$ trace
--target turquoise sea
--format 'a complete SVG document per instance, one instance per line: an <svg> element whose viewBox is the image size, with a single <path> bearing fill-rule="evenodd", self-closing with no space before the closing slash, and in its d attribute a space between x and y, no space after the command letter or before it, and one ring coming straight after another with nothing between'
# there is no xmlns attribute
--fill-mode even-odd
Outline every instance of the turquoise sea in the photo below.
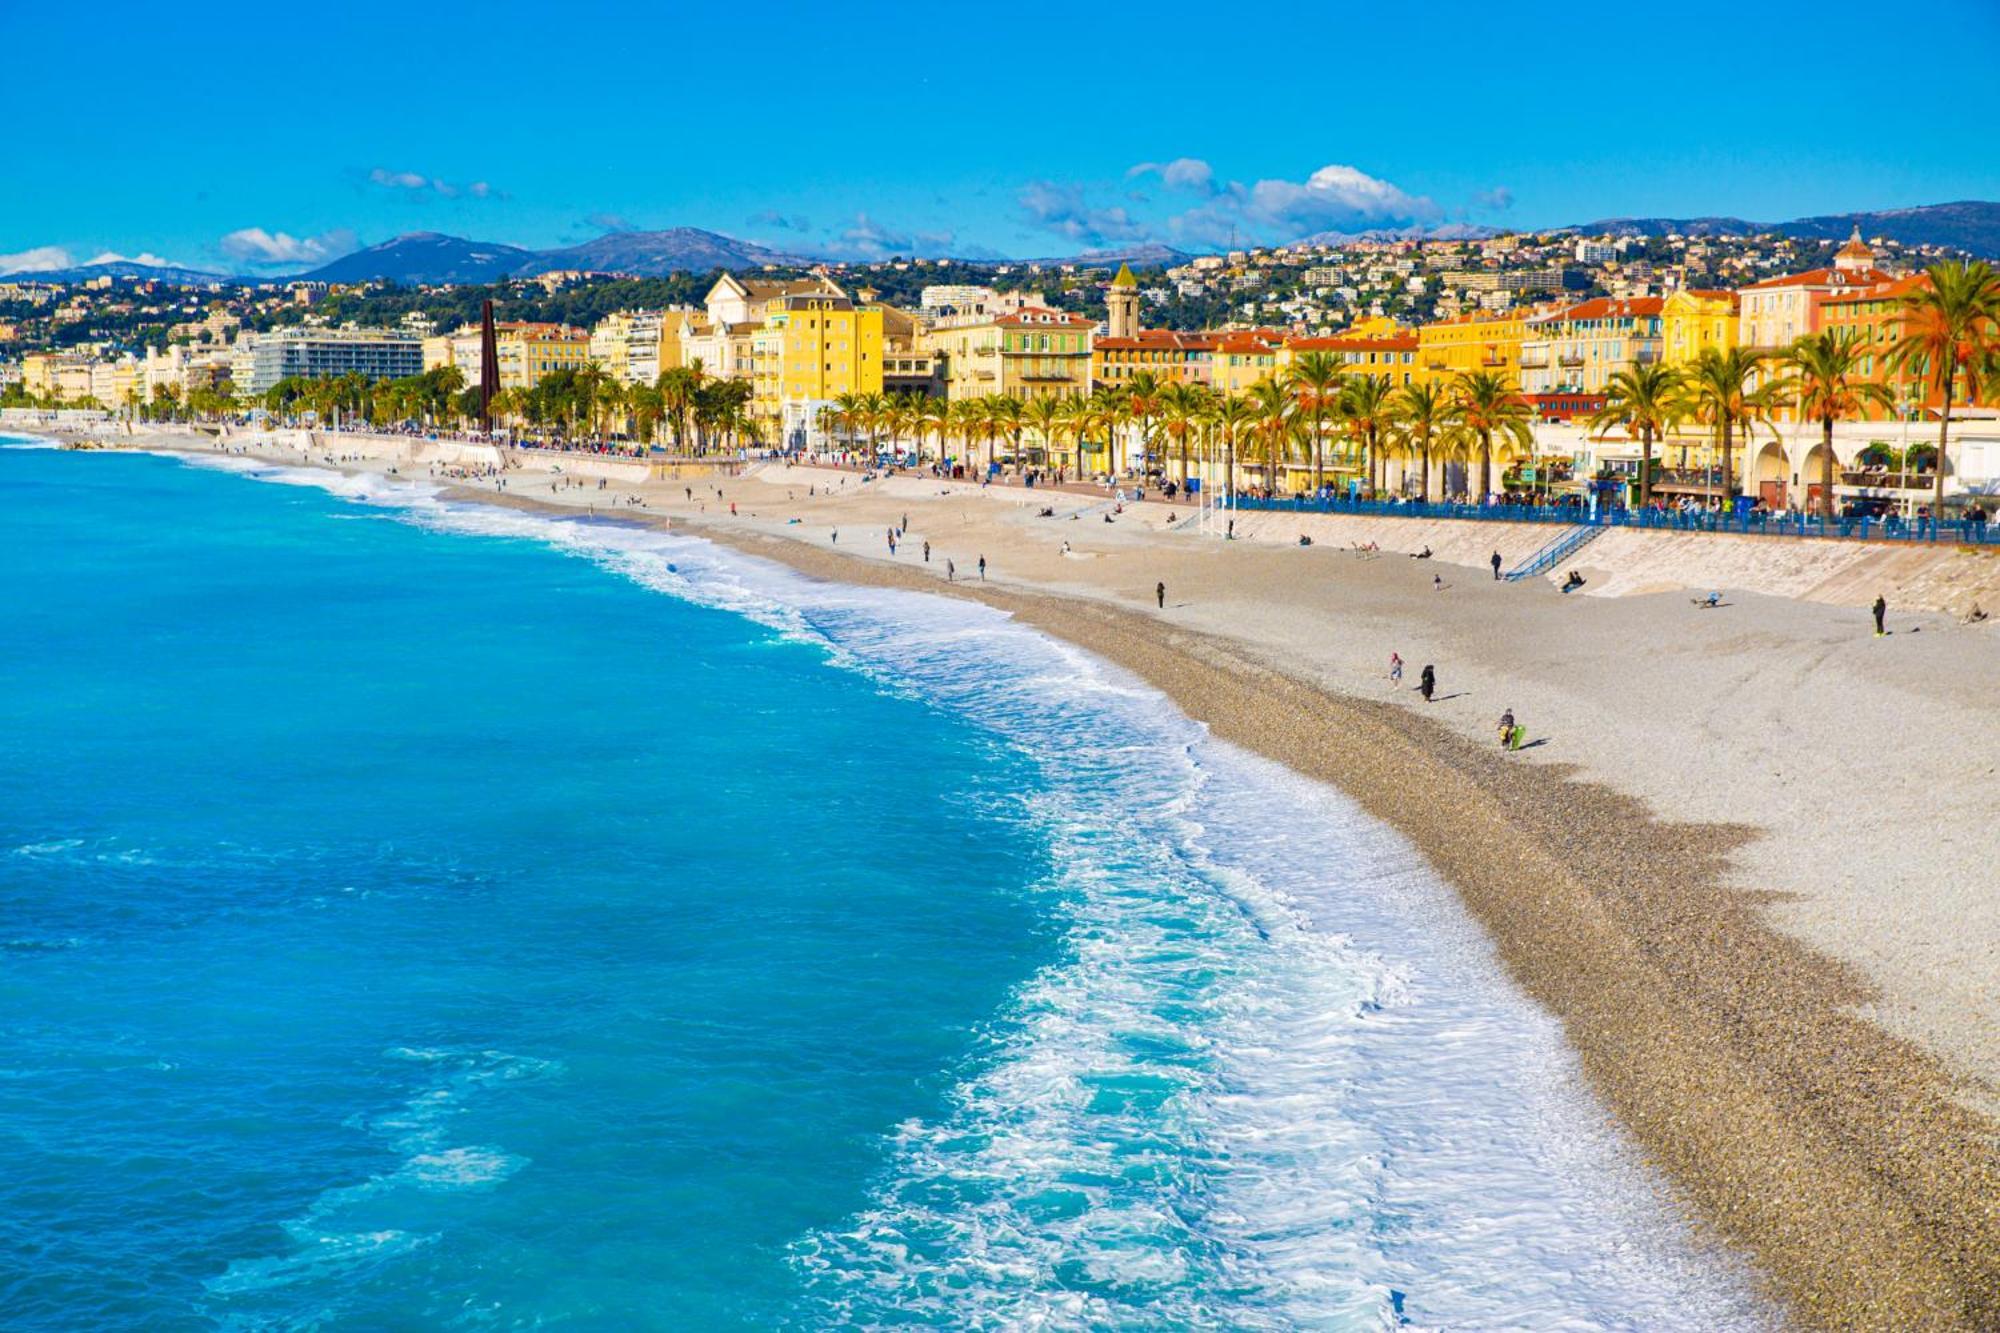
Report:
<svg viewBox="0 0 2000 1333"><path fill-rule="evenodd" d="M0 446L0 1327L11 1329L957 1328L1708 1329L1762 1326L1740 1271L1698 1244L1582 1087L1556 1026L1511 988L1449 895L1404 844L1337 794L1214 741L1143 683L979 605L825 584L685 536L446 502L430 490L211 458L66 453Z"/></svg>

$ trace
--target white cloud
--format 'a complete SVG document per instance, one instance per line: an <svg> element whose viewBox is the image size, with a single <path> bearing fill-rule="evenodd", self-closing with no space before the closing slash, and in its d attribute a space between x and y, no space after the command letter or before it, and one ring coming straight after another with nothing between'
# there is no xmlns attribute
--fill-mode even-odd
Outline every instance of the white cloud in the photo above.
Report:
<svg viewBox="0 0 2000 1333"><path fill-rule="evenodd" d="M1216 188L1213 200L1170 219L1170 226L1176 236L1210 245L1264 238L1285 242L1321 232L1428 226L1443 220L1444 210L1430 198L1413 194L1349 165L1329 164L1315 171L1303 181L1264 178L1248 186L1233 181Z"/></svg>
<svg viewBox="0 0 2000 1333"><path fill-rule="evenodd" d="M463 195L478 199L505 198L505 194L499 191L488 182L481 179L463 187L442 179L411 171L376 167L369 172L368 179L372 184L383 188L417 194L433 193L445 198L456 198Z"/></svg>
<svg viewBox="0 0 2000 1333"><path fill-rule="evenodd" d="M876 221L865 212L858 212L851 223L841 229L825 251L832 257L865 261L873 261L899 256L939 256L949 253L956 237L950 230L926 231L901 228Z"/></svg>
<svg viewBox="0 0 2000 1333"><path fill-rule="evenodd" d="M1128 179L1149 174L1157 174L1166 187L1206 194L1213 194L1217 188L1212 167L1204 160L1187 157L1183 157L1164 162L1146 162L1135 165L1126 172Z"/></svg>
<svg viewBox="0 0 2000 1333"><path fill-rule="evenodd" d="M1032 181L1019 192L1018 202L1031 225L1085 245L1100 246L1107 243L1147 239L1148 227L1122 207L1093 207L1088 204L1081 184L1044 181Z"/></svg>
<svg viewBox="0 0 2000 1333"><path fill-rule="evenodd" d="M112 251L103 251L85 261L84 266L125 263L157 267L181 267L178 262L150 252L142 252L138 255L128 256Z"/></svg>
<svg viewBox="0 0 2000 1333"><path fill-rule="evenodd" d="M59 246L47 245L9 254L0 254L0 274L53 271L73 267L72 256L68 250Z"/></svg>
<svg viewBox="0 0 2000 1333"><path fill-rule="evenodd" d="M356 239L351 231L337 229L315 236L297 237L282 231L270 232L260 227L249 227L234 231L221 238L219 245L222 252L232 260L255 267L320 263L353 250Z"/></svg>

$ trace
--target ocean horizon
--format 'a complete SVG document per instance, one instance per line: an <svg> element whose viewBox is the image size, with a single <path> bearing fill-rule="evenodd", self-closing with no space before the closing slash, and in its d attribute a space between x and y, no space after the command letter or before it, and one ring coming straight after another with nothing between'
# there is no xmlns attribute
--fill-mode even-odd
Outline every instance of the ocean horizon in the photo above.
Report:
<svg viewBox="0 0 2000 1333"><path fill-rule="evenodd" d="M982 604L825 582L696 537L616 521L459 502L437 488L220 456L66 453L20 441L0 449L0 544L8 571L0 658L0 1046L0 1323L21 1328L743 1327L1740 1328L1769 1322L1744 1269L1697 1234L1588 1089L1556 1021L1519 992L1448 888L1401 837L1338 792L1213 738L1143 680Z"/></svg>

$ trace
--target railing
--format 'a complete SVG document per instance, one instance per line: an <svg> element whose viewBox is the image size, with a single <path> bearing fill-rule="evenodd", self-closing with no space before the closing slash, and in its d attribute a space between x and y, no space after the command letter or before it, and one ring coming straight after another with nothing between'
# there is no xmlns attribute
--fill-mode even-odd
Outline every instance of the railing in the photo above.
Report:
<svg viewBox="0 0 2000 1333"><path fill-rule="evenodd" d="M1603 529L1595 524L1584 524L1572 528L1543 545L1524 562L1504 575L1505 581L1516 582L1545 572L1595 538Z"/></svg>
<svg viewBox="0 0 2000 1333"><path fill-rule="evenodd" d="M1941 524L1929 519L1821 517L1764 513L1728 514L1706 510L1602 508L1592 516L1581 503L1534 505L1504 503L1487 505L1308 498L1301 495L1277 500L1238 495L1229 501L1232 506L1249 511L1596 526L1686 532L1704 531L1743 535L2000 545L2000 524L1954 518Z"/></svg>

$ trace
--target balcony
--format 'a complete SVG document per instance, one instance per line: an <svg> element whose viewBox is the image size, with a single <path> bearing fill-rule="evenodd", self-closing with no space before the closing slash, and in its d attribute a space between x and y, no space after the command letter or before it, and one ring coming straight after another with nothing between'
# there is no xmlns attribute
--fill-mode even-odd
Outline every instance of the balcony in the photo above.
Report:
<svg viewBox="0 0 2000 1333"><path fill-rule="evenodd" d="M1518 367L1523 370L1536 369L1546 369L1550 363L1545 353L1524 353L1518 363Z"/></svg>
<svg viewBox="0 0 2000 1333"><path fill-rule="evenodd" d="M1935 487L1935 476L1927 469L1908 473L1871 470L1843 470L1838 473L1840 485L1844 487L1930 491ZM1804 479L1816 483L1819 474L1816 470Z"/></svg>
<svg viewBox="0 0 2000 1333"><path fill-rule="evenodd" d="M1585 358L1580 355L1568 354L1557 358L1558 364L1565 368L1579 368L1585 364Z"/></svg>

